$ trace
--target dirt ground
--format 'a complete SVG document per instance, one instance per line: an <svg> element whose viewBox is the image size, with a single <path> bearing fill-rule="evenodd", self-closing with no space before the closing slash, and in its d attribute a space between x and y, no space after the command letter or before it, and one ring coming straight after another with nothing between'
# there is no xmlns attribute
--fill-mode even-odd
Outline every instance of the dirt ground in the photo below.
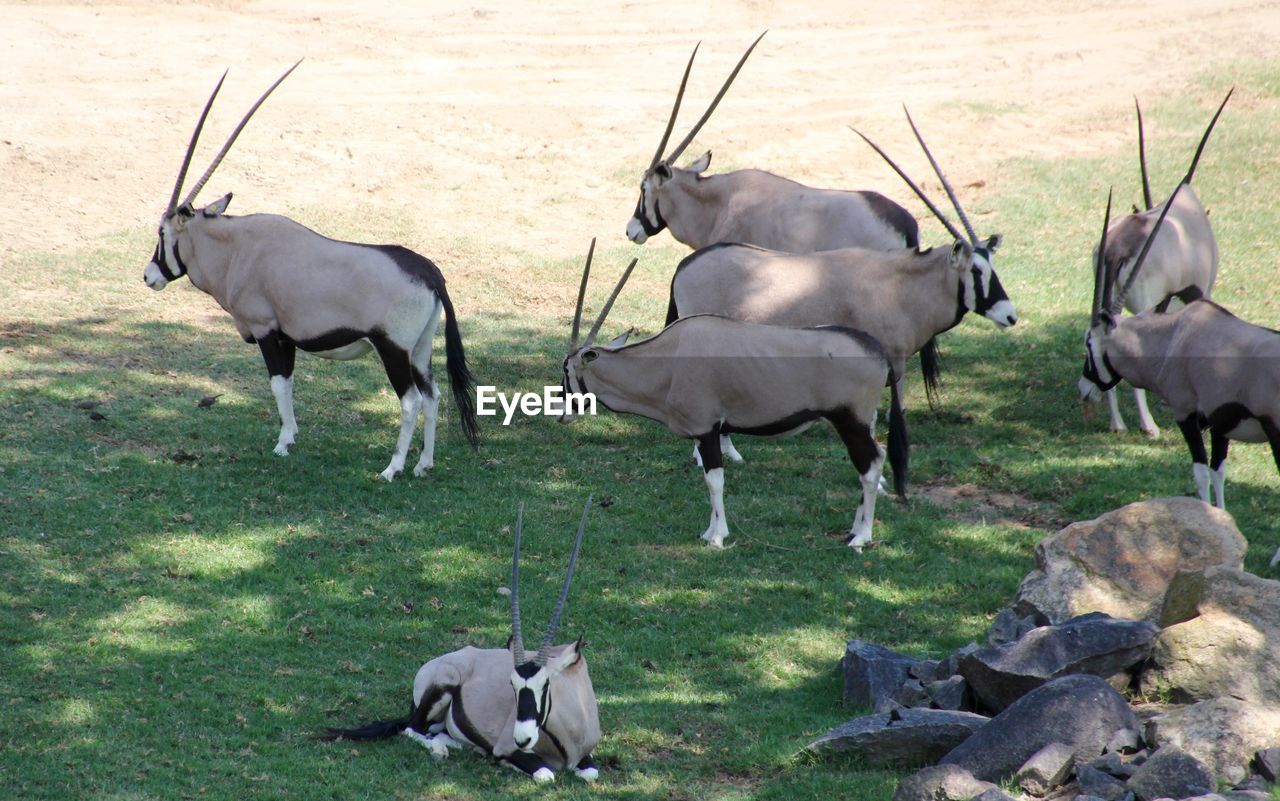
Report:
<svg viewBox="0 0 1280 801"><path fill-rule="evenodd" d="M1132 144L1131 97L1169 91L1215 62L1273 56L1280 27L1280 4L1243 0L1009 2L770 0L695 3L558 0L519 2L355 4L318 0L221 1L190 5L152 2L3 4L0 20L0 259L30 252L72 253L110 233L153 229L167 200L198 111L224 68L232 69L191 169L197 175L258 93L299 56L307 59L255 118L200 199L204 203L234 189L232 212L273 211L297 216L314 207L411 210L433 238L492 243L498 251L579 254L590 236L621 245L642 172L658 141L685 60L694 42L703 41L678 135L693 122L747 44L764 28L770 31L688 157L713 147L713 168L759 166L820 186L900 189L895 179L845 126L853 123L876 138L918 175L925 171L899 110L907 102L956 184L987 182L998 159L1021 155L1085 154ZM431 255L432 241L404 243Z"/></svg>

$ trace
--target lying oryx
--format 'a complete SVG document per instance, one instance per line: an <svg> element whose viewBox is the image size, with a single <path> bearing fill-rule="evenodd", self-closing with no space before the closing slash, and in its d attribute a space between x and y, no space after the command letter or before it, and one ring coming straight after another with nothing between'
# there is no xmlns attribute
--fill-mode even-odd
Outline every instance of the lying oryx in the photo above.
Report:
<svg viewBox="0 0 1280 801"><path fill-rule="evenodd" d="M419 476L432 467L439 393L431 368L433 338L443 310L448 374L464 434L474 446L478 436L472 385L456 317L441 273L433 262L401 246L342 243L322 236L283 216L260 214L236 217L225 215L231 193L198 210L191 205L256 109L298 65L294 65L252 106L204 174L180 204L179 197L200 131L223 80L215 87L193 133L171 197L159 224L159 242L143 276L147 285L157 291L184 274L232 315L238 332L246 342L259 344L282 423L274 453L287 456L297 432L292 395L294 362L297 348L325 358L347 360L376 349L400 401L402 417L395 453L380 477L389 481L402 471L420 412L424 418L423 450L413 474Z"/></svg>
<svg viewBox="0 0 1280 801"><path fill-rule="evenodd" d="M1000 243L999 235L979 244L962 209L943 180L970 235L966 240L912 181L890 159L890 163L944 223L957 241L948 249L879 251L851 248L803 254L785 253L742 244L719 244L697 251L681 262L672 280L667 323L688 315L716 314L747 322L798 327L831 324L861 329L875 337L887 351L893 376L902 376L907 358L931 342L935 336L957 325L969 310L982 314L1002 328L1016 324L1016 312L991 265L992 254ZM901 416L901 399L896 385L891 395L891 410ZM905 485L896 484L895 489L905 498Z"/></svg>
<svg viewBox="0 0 1280 801"><path fill-rule="evenodd" d="M724 479L720 438L731 432L768 436L791 433L826 418L838 432L860 477L863 493L847 543L857 550L871 542L876 495L885 455L873 436L876 411L883 388L892 375L884 349L870 334L836 325L802 329L757 325L706 314L678 320L654 336L627 346L629 332L605 345L593 344L603 322L636 263L633 259L582 343L578 343L583 301L591 260L589 252L581 284L567 358L563 362L564 391L591 392L602 406L617 412L637 414L662 423L676 435L697 441L711 506L710 523L701 538L720 548L728 532L723 499ZM905 463L897 456L905 448L900 415L891 415L889 443L896 482L905 483Z"/></svg>
<svg viewBox="0 0 1280 801"><path fill-rule="evenodd" d="M1186 302L1196 297L1210 297L1219 263L1219 252L1206 210L1190 184L1206 143L1232 92L1228 92L1204 133L1185 177L1181 180L1176 203L1171 206L1160 236L1155 240L1142 273L1125 298L1125 307L1134 314L1150 308L1163 313L1174 299ZM1132 273L1135 257L1153 229L1154 221L1166 204L1154 206L1148 181L1141 110L1136 101L1140 163L1145 210L1121 217L1110 229L1104 261L1109 283L1124 283ZM1153 439L1161 433L1148 408L1144 389L1135 388L1134 393L1141 430ZM1109 390L1105 393L1112 431L1125 431L1115 390Z"/></svg>
<svg viewBox="0 0 1280 801"><path fill-rule="evenodd" d="M1159 215L1120 293L1113 297L1114 285L1107 277L1104 264L1095 257L1095 287L1091 324L1085 338L1086 358L1079 389L1083 400L1097 402L1102 391L1112 388L1122 379L1159 395L1169 405L1190 449L1194 479L1200 499L1210 503L1210 479L1217 507L1225 508L1223 492L1228 441L1268 442L1280 469L1280 333L1241 320L1210 300L1194 300L1176 311L1161 314L1148 312L1125 318L1119 316L1127 294L1136 283L1151 243L1181 191L1188 191L1182 183ZM1208 427L1213 451L1207 458L1201 434ZM1105 225L1099 252L1106 252L1108 234Z"/></svg>
<svg viewBox="0 0 1280 801"><path fill-rule="evenodd" d="M510 599L512 630L508 648L490 649L464 648L426 662L415 675L410 713L399 719L374 722L355 729L328 728L326 739L381 739L404 733L428 749L436 760L447 757L448 749L465 745L531 776L537 783L553 781L556 771L570 766L581 780L594 781L599 775L591 753L601 737L596 700L580 640L564 645L552 645L566 601L591 503L588 497L556 607L540 648L530 660L523 648L519 602L519 568L522 527L522 506L517 520Z"/></svg>
<svg viewBox="0 0 1280 801"><path fill-rule="evenodd" d="M877 192L817 189L760 170L746 169L704 177L712 156L709 150L686 169L673 166L712 114L762 35L748 48L699 121L664 159L664 152L676 120L697 48L689 58L663 138L642 178L638 205L627 227L627 236L638 245L667 228L675 239L695 249L721 242L741 242L793 253L856 246L885 250L918 245L917 221L905 209Z"/></svg>

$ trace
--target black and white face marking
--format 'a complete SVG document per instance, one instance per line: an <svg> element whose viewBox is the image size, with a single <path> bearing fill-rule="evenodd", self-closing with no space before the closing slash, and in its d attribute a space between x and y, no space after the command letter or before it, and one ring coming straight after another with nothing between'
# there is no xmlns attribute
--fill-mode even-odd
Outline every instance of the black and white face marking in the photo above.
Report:
<svg viewBox="0 0 1280 801"><path fill-rule="evenodd" d="M1081 378L1077 381L1082 402L1096 403L1100 401L1103 393L1115 387L1120 382L1120 377L1113 369L1102 343L1105 334L1101 324L1087 331L1085 340L1086 356Z"/></svg>
<svg viewBox="0 0 1280 801"><path fill-rule="evenodd" d="M658 209L657 192L662 183L671 178L672 174L669 166L661 162L645 172L642 180L640 196L635 211L627 226L627 236L634 243L643 244L649 236L657 235L667 227Z"/></svg>
<svg viewBox="0 0 1280 801"><path fill-rule="evenodd" d="M587 389L579 374L581 368L584 364L593 360L598 356L598 352L592 347L569 354L563 362L562 390L566 398L572 393L587 393ZM558 420L562 423L572 422L577 416L571 412L572 404L565 402L564 410Z"/></svg>
<svg viewBox="0 0 1280 801"><path fill-rule="evenodd" d="M994 235L987 242L971 251L971 261L966 275L962 278L964 289L963 303L968 310L981 314L991 320L1000 328L1009 327L1017 323L1016 309L1009 298L992 266L992 257L1002 238ZM956 247L964 247L959 242Z"/></svg>
<svg viewBox="0 0 1280 801"><path fill-rule="evenodd" d="M521 751L532 752L538 741L540 730L545 723L549 708L549 700L550 672L544 667L540 667L532 662L527 662L514 668L511 678L512 687L516 697L517 711L513 732L514 743Z"/></svg>
<svg viewBox="0 0 1280 801"><path fill-rule="evenodd" d="M151 261L144 270L144 281L149 288L158 291L164 289L168 283L186 274L188 270L178 254L177 232L175 223L179 216L186 217L192 216L190 209L184 206L175 213L162 218L158 231L158 242Z"/></svg>

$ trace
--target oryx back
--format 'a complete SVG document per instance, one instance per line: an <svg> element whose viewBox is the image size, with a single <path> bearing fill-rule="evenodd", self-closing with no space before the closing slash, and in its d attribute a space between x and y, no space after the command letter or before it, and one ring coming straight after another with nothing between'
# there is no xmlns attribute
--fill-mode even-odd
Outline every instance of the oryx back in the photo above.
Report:
<svg viewBox="0 0 1280 801"><path fill-rule="evenodd" d="M1203 297L1211 296L1219 264L1219 251L1205 208L1190 184L1183 186L1173 199L1173 204L1151 247L1146 263L1126 298L1125 307L1133 313L1156 307L1169 297L1190 287L1196 288ZM1109 229L1105 262L1110 282L1122 286L1129 278L1135 259L1152 230L1165 203L1151 209L1123 217Z"/></svg>

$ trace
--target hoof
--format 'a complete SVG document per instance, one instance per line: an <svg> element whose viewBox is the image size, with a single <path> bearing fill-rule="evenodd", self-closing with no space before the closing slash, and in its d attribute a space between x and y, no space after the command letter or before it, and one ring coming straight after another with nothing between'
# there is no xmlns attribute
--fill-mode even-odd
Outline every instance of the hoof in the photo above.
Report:
<svg viewBox="0 0 1280 801"><path fill-rule="evenodd" d="M1158 440L1161 436L1161 431L1157 426L1150 429L1142 429L1143 434L1150 440Z"/></svg>
<svg viewBox="0 0 1280 801"><path fill-rule="evenodd" d="M291 442L287 443L279 442L273 450L274 454L280 456L288 456L290 447L293 443Z"/></svg>
<svg viewBox="0 0 1280 801"><path fill-rule="evenodd" d="M535 771L532 775L533 780L540 784L548 783L554 781L555 775L553 771L546 767L542 767Z"/></svg>
<svg viewBox="0 0 1280 801"><path fill-rule="evenodd" d="M433 462L424 464L420 462L415 467L413 471L414 477L421 477L429 471L433 469Z"/></svg>
<svg viewBox="0 0 1280 801"><path fill-rule="evenodd" d="M582 770L575 770L577 777L583 781L588 782L593 782L597 780L599 775L598 768L593 767Z"/></svg>
<svg viewBox="0 0 1280 801"><path fill-rule="evenodd" d="M710 545L708 546L718 549L723 549L725 534L718 534L709 529L699 536Z"/></svg>
<svg viewBox="0 0 1280 801"><path fill-rule="evenodd" d="M401 471L402 469L389 466L379 474L380 478L388 482L392 482Z"/></svg>

